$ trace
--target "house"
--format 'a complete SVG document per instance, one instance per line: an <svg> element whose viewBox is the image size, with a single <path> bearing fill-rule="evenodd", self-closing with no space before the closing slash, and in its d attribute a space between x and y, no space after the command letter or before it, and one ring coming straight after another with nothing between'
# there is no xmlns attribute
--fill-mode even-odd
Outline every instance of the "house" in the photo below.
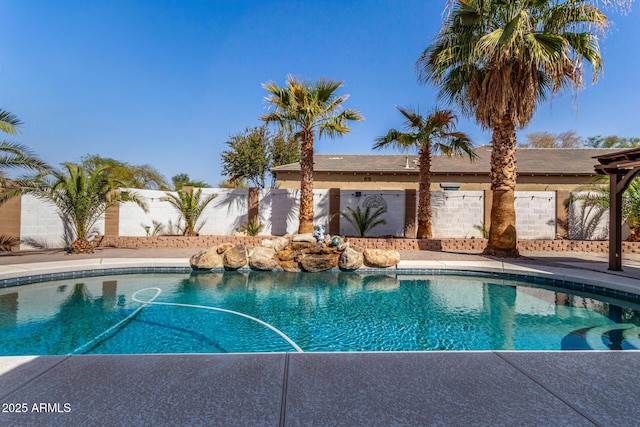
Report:
<svg viewBox="0 0 640 427"><path fill-rule="evenodd" d="M314 159L314 188L319 189L333 188L366 190L417 189L419 173L418 156L399 154L390 155L372 154L315 154ZM517 191L572 191L582 185L591 182L597 175L593 167L598 163L594 157L621 151L620 149L572 148L517 148ZM491 147L486 145L474 148L478 158L473 164L467 157L449 157L440 155L432 157L432 190L457 189L464 191L483 190L490 190L490 165ZM294 189L300 186L300 163L293 163L272 168L277 180L277 187L283 189Z"/></svg>

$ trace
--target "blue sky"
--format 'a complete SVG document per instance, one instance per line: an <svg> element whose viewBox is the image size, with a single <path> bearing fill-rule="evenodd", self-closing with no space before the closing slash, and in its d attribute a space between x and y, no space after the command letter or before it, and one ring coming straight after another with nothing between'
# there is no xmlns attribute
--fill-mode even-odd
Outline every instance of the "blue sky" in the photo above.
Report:
<svg viewBox="0 0 640 427"><path fill-rule="evenodd" d="M341 139L316 141L316 153L370 153L373 139L403 124L395 106L414 106L426 113L438 105L434 88L417 83L414 65L421 51L427 47L440 27L445 1L383 0L373 2L353 1L160 1L73 1L1 0L0 5L0 38L4 41L0 56L0 107L16 114L24 123L20 135L12 139L30 146L40 157L52 164L77 160L85 154L98 154L134 164L151 164L167 178L181 172L214 185L222 180L220 153L227 148L228 136L260 123L257 118L266 112L262 83L272 80L282 85L287 74L313 79L321 77L344 81L342 92L351 95L345 106L361 111L366 120L352 125L353 132ZM612 135L640 138L640 14L635 9L628 15L606 10L614 24L601 44L605 72L593 86L589 69L586 85L577 98L568 93L541 107L521 136L538 131L561 132L573 130L581 136ZM461 118L457 129L471 135L476 146L489 143L491 134L480 129L472 120Z"/></svg>

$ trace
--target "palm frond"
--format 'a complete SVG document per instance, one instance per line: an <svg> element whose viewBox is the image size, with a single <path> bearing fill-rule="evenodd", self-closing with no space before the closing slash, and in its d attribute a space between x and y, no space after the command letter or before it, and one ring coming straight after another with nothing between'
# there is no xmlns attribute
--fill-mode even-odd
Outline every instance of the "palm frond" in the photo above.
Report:
<svg viewBox="0 0 640 427"><path fill-rule="evenodd" d="M18 133L18 127L23 124L19 118L13 114L5 110L0 109L0 131L12 135Z"/></svg>
<svg viewBox="0 0 640 427"><path fill-rule="evenodd" d="M170 203L180 214L184 221L184 234L190 236L194 236L203 224L198 225L198 222L204 210L217 196L216 194L211 194L202 199L202 189L199 188L194 190L188 191L181 189L174 193L167 192L161 200Z"/></svg>
<svg viewBox="0 0 640 427"><path fill-rule="evenodd" d="M343 212L339 212L339 215L344 218L355 227L358 232L360 237L365 237L367 233L377 226L387 224L386 220L380 217L387 212L386 208L382 207L377 208L375 211L371 212L371 207L367 206L364 211L358 205L355 209L347 206L348 213Z"/></svg>

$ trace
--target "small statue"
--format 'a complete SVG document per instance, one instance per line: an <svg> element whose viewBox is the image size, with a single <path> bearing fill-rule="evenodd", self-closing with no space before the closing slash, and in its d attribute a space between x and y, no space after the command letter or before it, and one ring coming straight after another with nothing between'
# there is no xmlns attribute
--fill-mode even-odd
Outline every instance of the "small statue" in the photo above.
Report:
<svg viewBox="0 0 640 427"><path fill-rule="evenodd" d="M325 233L326 231L324 226L322 225L318 225L317 227L316 225L313 235L319 243L324 243L325 239Z"/></svg>

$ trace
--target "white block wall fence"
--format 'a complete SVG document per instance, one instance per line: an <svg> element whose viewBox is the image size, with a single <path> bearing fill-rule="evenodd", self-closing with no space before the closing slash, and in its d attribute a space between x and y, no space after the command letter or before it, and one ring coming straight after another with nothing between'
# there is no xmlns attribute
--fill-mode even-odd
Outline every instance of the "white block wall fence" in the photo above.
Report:
<svg viewBox="0 0 640 427"><path fill-rule="evenodd" d="M238 232L251 218L262 224L261 235L282 235L296 232L298 226L299 190L265 189L233 189L203 188L203 195L216 194L216 198L205 210L198 225L200 235L227 236ZM415 237L417 209L417 195L415 190L333 190L314 190L315 223L324 225L331 234L356 236L356 229L345 219L335 214L339 211L347 212L347 208L386 207L383 217L387 222L370 231L366 237ZM482 238L482 225L488 223L487 200L491 192L479 191L432 191L433 233L435 239L459 238L463 239ZM150 211L146 213L134 203L124 204L109 212L95 227L94 233L110 236L147 236L145 226L152 228L154 220L164 225L164 234L175 234L181 221L180 214L167 202L162 200L166 195L163 191L131 189L146 202ZM23 195L20 201L19 226L22 250L30 248L29 241L45 247L62 247L70 239L56 208L49 202ZM518 239L553 239L558 232L557 223L560 203L556 191L542 192L515 192ZM592 213L575 204L568 214L569 238L584 240L605 240L608 234L607 214L597 217Z"/></svg>

